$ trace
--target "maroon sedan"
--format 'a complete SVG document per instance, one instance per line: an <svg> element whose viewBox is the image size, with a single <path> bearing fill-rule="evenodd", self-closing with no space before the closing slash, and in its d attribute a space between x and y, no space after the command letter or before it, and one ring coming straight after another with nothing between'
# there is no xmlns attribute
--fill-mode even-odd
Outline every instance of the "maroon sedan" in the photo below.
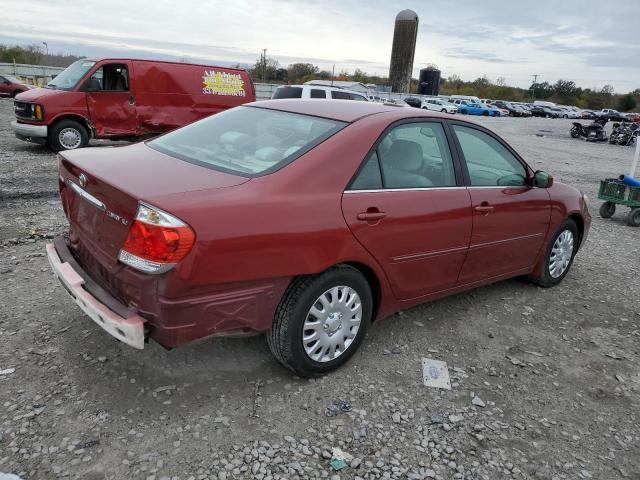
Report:
<svg viewBox="0 0 640 480"><path fill-rule="evenodd" d="M303 376L321 374L340 366L357 350L371 322L417 304L515 276L526 276L545 288L562 281L586 237L591 221L584 195L541 171L534 172L507 143L490 131L474 123L431 112L373 103L311 100L281 100L254 103L228 110L147 142L119 148L95 148L66 152L59 156L59 186L64 209L70 224L69 232L47 246L49 259L57 276L84 312L114 337L138 349L150 338L168 348L205 337L264 333L276 360Z"/></svg>
<svg viewBox="0 0 640 480"><path fill-rule="evenodd" d="M0 96L10 97L14 97L18 94L25 91L29 90L31 88L19 79L15 77L8 75L2 74L0 77Z"/></svg>

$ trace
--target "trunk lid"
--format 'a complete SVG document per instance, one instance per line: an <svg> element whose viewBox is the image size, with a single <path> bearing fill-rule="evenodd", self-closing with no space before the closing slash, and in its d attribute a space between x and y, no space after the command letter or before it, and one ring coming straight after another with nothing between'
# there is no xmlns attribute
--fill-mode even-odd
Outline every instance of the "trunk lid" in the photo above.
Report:
<svg viewBox="0 0 640 480"><path fill-rule="evenodd" d="M127 237L130 226L133 221L140 201L160 207L154 201L175 194L183 194L200 190L210 190L235 186L248 182L248 178L233 175L194 165L153 150L142 143L128 146L91 148L60 153L60 188L63 207L71 226L70 242L80 242L93 253L98 261L111 272L118 268L117 261L118 254Z"/></svg>

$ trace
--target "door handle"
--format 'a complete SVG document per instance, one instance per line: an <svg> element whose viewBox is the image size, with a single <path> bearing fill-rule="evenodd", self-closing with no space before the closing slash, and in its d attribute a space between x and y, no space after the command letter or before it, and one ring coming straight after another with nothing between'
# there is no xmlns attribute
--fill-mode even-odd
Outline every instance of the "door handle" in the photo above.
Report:
<svg viewBox="0 0 640 480"><path fill-rule="evenodd" d="M130 95L128 101L129 105L134 105L135 103L135 99L133 95Z"/></svg>
<svg viewBox="0 0 640 480"><path fill-rule="evenodd" d="M495 208L487 203L488 202L483 202L482 204L475 207L474 208L475 211L487 215L491 213L495 210Z"/></svg>
<svg viewBox="0 0 640 480"><path fill-rule="evenodd" d="M365 212L361 212L357 214L357 219L361 221L373 222L377 222L386 217L387 213L380 211L376 207L370 208Z"/></svg>

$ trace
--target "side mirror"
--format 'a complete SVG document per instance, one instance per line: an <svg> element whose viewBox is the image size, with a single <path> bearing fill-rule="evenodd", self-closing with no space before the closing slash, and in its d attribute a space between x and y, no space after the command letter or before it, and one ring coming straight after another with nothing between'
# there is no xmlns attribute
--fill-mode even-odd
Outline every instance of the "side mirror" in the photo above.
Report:
<svg viewBox="0 0 640 480"><path fill-rule="evenodd" d="M550 188L553 184L554 181L553 176L541 170L537 170L534 174L532 183L534 187L543 188Z"/></svg>

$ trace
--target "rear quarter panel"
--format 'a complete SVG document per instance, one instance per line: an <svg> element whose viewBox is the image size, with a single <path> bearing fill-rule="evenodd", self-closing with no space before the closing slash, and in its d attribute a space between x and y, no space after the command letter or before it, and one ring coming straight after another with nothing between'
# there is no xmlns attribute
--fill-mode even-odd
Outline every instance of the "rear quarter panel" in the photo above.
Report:
<svg viewBox="0 0 640 480"><path fill-rule="evenodd" d="M186 125L204 117L245 103L255 101L255 92L254 87L246 71L216 67L133 60L134 81L132 85L136 98L136 105L139 127L142 133L160 133Z"/></svg>

